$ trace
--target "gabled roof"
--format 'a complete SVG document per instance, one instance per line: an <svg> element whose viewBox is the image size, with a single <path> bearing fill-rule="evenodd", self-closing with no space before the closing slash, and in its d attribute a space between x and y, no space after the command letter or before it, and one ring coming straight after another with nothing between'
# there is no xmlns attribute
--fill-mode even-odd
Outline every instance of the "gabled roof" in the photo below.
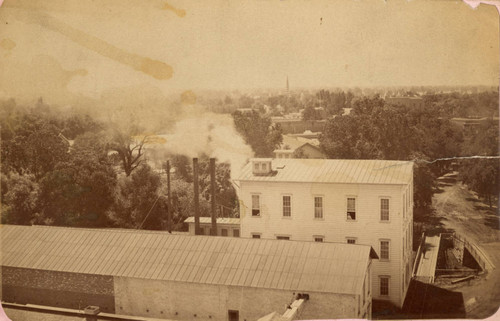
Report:
<svg viewBox="0 0 500 321"><path fill-rule="evenodd" d="M238 218L217 218L216 220L217 224L235 225L239 225L240 223L240 219ZM200 217L200 223L206 224L210 224L211 222L211 217ZM194 217L195 216L190 216L184 220L184 223L193 223L195 222Z"/></svg>
<svg viewBox="0 0 500 321"><path fill-rule="evenodd" d="M315 144L314 140L301 137L296 137L287 135L283 135L283 141L280 147L280 149L284 149L285 146L288 146L291 150L295 150L307 144L311 145L314 148L319 149Z"/></svg>
<svg viewBox="0 0 500 321"><path fill-rule="evenodd" d="M258 176L253 174L251 161L242 170L241 174L237 180L242 181L296 182L333 183L383 184L407 184L411 182L413 175L413 161L364 160L311 159L273 159L272 164L272 173L268 175Z"/></svg>
<svg viewBox="0 0 500 321"><path fill-rule="evenodd" d="M122 230L71 228L39 226L25 226L3 225L0 229L2 244L2 266L65 272L208 284L302 291L354 294L360 293L370 256L375 257L370 246L333 243L325 243L204 236L173 235L166 232L158 232L138 230Z"/></svg>

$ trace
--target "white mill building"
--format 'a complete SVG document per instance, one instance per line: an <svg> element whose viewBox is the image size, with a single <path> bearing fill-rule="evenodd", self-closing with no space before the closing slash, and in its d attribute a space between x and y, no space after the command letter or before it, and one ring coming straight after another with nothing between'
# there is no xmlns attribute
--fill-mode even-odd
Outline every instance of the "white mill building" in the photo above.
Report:
<svg viewBox="0 0 500 321"><path fill-rule="evenodd" d="M412 257L413 213L413 162L377 160L275 159L252 159L244 168L238 180L240 203L240 237L249 238L274 239L360 244L373 246L380 259L373 261L372 277L373 299L388 300L400 307L403 305L411 277Z"/></svg>

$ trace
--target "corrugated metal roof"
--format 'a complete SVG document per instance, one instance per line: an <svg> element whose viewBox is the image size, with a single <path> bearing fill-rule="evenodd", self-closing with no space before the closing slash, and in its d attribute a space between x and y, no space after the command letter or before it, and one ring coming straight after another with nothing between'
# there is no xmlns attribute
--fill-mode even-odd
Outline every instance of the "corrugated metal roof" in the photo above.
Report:
<svg viewBox="0 0 500 321"><path fill-rule="evenodd" d="M372 184L407 184L411 181L413 174L413 161L365 160L348 160L326 159L272 159L272 173L267 175L253 175L251 162L244 167L238 181L300 182L331 183L349 183Z"/></svg>
<svg viewBox="0 0 500 321"><path fill-rule="evenodd" d="M238 218L217 218L217 224L230 224L239 225L240 223L240 219ZM200 217L200 223L207 224L211 224L211 217ZM186 218L184 221L184 223L194 223L194 216L193 216Z"/></svg>
<svg viewBox="0 0 500 321"><path fill-rule="evenodd" d="M355 294L360 291L370 255L374 257L371 246L334 243L324 243L201 236L175 235L164 232L133 230L92 229L36 226L3 225L0 229L2 252L2 266L91 274L199 283L266 288L300 291L315 291L335 293Z"/></svg>

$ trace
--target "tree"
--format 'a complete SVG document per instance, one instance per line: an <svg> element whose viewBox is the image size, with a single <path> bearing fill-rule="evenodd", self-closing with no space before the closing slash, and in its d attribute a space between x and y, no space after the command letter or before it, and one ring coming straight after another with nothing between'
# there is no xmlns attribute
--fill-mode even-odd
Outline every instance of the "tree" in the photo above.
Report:
<svg viewBox="0 0 500 321"><path fill-rule="evenodd" d="M8 191L6 192L4 197L6 206L2 212L2 224L20 224L27 225L31 224L35 216L38 207L39 187L32 177L26 175L22 176L17 174L13 174L8 181Z"/></svg>
<svg viewBox="0 0 500 321"><path fill-rule="evenodd" d="M371 98L367 97L364 97L353 100L352 103L353 113L359 115L367 115L372 114L375 110L383 108L385 103L383 99L381 99L378 95Z"/></svg>
<svg viewBox="0 0 500 321"><path fill-rule="evenodd" d="M104 227L110 225L106 213L113 202L116 185L116 173L105 155L104 141L100 141L101 135L94 133L88 133L76 138L69 160L58 164L53 171L47 173L40 182L40 203L41 211L38 224L48 224L70 226Z"/></svg>
<svg viewBox="0 0 500 321"><path fill-rule="evenodd" d="M146 134L141 134L139 128L132 126L124 129L120 129L115 126L111 133L109 148L116 152L122 164L123 169L127 177L132 173L132 171L141 165L143 161L144 149L151 136Z"/></svg>
<svg viewBox="0 0 500 321"><path fill-rule="evenodd" d="M315 108L311 106L309 106L305 108L302 117L303 120L321 120L322 118L321 112Z"/></svg>
<svg viewBox="0 0 500 321"><path fill-rule="evenodd" d="M143 164L128 177L122 177L119 182L117 194L115 196L115 200L113 208L109 213L111 219L116 226L128 228L161 229L164 228L167 210L167 198L160 193L161 180L159 174L155 173L147 164Z"/></svg>
<svg viewBox="0 0 500 321"><path fill-rule="evenodd" d="M40 180L46 173L54 169L57 163L67 160L68 154L68 144L59 137L60 129L50 122L44 119L38 119L34 114L29 114L23 116L20 122L15 130L11 139L5 142L2 147L4 164L7 168L15 171L20 174L33 174L36 180Z"/></svg>
<svg viewBox="0 0 500 321"><path fill-rule="evenodd" d="M69 139L74 139L78 136L83 134L87 132L95 132L102 129L102 126L98 123L92 118L88 115L84 115L76 114L78 115L73 115L64 120L64 127L62 131L62 134Z"/></svg>
<svg viewBox="0 0 500 321"><path fill-rule="evenodd" d="M488 200L490 208L492 207L492 199L498 198L500 191L500 184L499 180L500 174L499 170L500 160L496 159L478 158L468 160L463 160L459 169L460 177L465 184L471 189L475 191L482 197ZM467 141L464 147L464 154L470 156L499 156L498 146L499 142L498 131L498 125L494 120L490 120L482 124L477 134Z"/></svg>
<svg viewBox="0 0 500 321"><path fill-rule="evenodd" d="M496 159L475 159L462 162L461 180L471 189L477 192L479 196L485 198L488 202L490 209L493 204L492 200L499 196L500 188L500 179L499 181L500 174L499 170L500 166L500 160Z"/></svg>
<svg viewBox="0 0 500 321"><path fill-rule="evenodd" d="M431 206L432 202L432 198L434 193L437 186L435 176L430 169L430 165L425 162L426 158L424 155L418 153L413 155L414 159L420 160L415 163L414 168L414 203L416 208L421 209L427 209Z"/></svg>
<svg viewBox="0 0 500 321"><path fill-rule="evenodd" d="M171 201L172 205L172 214L173 230L181 230L185 229L183 221L187 218L194 215L194 192L192 183L189 183L181 179L173 179L171 183L172 193L171 191L172 199ZM199 207L201 216L208 216L210 213L210 202L204 198L200 197ZM162 193L166 193L165 188L164 188Z"/></svg>
<svg viewBox="0 0 500 321"><path fill-rule="evenodd" d="M243 96L240 96L238 104L239 106L239 108L246 108L244 109L252 108L252 107L254 103L254 99L248 96L244 95L241 95Z"/></svg>
<svg viewBox="0 0 500 321"><path fill-rule="evenodd" d="M282 143L281 129L277 126L273 126L270 118L261 115L255 111L248 113L242 113L236 110L233 114L234 123L237 130L243 137L246 143L250 145L257 157L272 157L273 151Z"/></svg>
<svg viewBox="0 0 500 321"><path fill-rule="evenodd" d="M381 154L374 142L374 128L368 116L344 116L337 117L328 121L323 132L320 137L320 146L329 158L348 159L368 159L381 158Z"/></svg>

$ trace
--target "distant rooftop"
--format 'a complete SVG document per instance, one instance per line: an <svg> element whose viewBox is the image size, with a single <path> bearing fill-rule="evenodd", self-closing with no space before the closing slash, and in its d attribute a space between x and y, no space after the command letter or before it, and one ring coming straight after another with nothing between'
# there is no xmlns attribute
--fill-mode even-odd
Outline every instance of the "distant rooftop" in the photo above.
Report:
<svg viewBox="0 0 500 321"><path fill-rule="evenodd" d="M140 230L110 230L37 226L25 226L3 225L0 231L2 251L2 266L65 272L208 284L302 291L354 294L360 293L369 259L378 257L370 246L335 243L328 243L201 236L173 235L166 232L156 232Z"/></svg>
<svg viewBox="0 0 500 321"><path fill-rule="evenodd" d="M390 96L392 97L387 97L387 99L411 99L420 100L424 99L422 97L414 96Z"/></svg>
<svg viewBox="0 0 500 321"><path fill-rule="evenodd" d="M288 182L342 183L379 184L407 184L412 180L413 174L413 162L409 161L367 160L348 160L326 159L280 159L272 160L272 173L268 175L259 176L252 174L252 166L251 162L244 167L238 180L243 181L265 181Z"/></svg>
<svg viewBox="0 0 500 321"><path fill-rule="evenodd" d="M289 147L289 149L295 150L305 145L305 144L309 144L315 148L319 145L319 141L306 138L289 135L282 135L283 139L280 149L284 149L285 145Z"/></svg>
<svg viewBox="0 0 500 321"><path fill-rule="evenodd" d="M238 218L217 218L216 220L217 224L230 224L239 225L240 223L240 219ZM200 217L200 223L206 224L210 224L211 222L211 217ZM184 220L184 223L194 223L194 219L196 219L192 216Z"/></svg>

